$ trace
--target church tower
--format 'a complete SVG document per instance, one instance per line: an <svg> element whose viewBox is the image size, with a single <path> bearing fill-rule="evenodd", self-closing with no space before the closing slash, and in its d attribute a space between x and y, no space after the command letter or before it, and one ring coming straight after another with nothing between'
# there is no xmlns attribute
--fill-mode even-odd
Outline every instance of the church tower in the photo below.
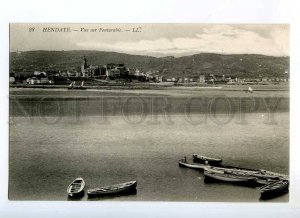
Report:
<svg viewBox="0 0 300 218"><path fill-rule="evenodd" d="M86 75L87 64L87 60L85 56L84 58L81 65L81 69L82 77L85 77Z"/></svg>

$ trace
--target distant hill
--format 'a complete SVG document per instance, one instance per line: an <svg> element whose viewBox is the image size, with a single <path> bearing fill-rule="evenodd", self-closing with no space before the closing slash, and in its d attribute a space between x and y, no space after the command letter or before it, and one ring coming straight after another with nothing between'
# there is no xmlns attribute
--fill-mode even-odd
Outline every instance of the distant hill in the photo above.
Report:
<svg viewBox="0 0 300 218"><path fill-rule="evenodd" d="M153 70L158 70L160 75L164 75L170 77L197 76L201 74L208 74L229 75L242 77L255 78L261 76L278 77L287 76L284 71L289 71L289 57L277 57L253 54L247 54L229 55L210 53L203 53L181 57L177 57L170 56L158 58L149 56L133 55L115 52L93 51L81 51L76 50L72 51L40 51L14 52L10 52L10 72L20 74L27 72L32 72L35 70L43 71L52 70L59 70L63 71L68 70L79 69L84 56L87 58L89 65L97 65L111 63L125 63L128 68L137 68L144 71Z"/></svg>

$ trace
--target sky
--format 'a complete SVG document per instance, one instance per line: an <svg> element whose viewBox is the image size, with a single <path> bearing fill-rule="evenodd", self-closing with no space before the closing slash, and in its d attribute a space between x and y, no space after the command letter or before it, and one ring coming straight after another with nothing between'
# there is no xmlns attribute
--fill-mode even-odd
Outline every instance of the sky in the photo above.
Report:
<svg viewBox="0 0 300 218"><path fill-rule="evenodd" d="M241 54L260 54L274 56L289 56L289 25L282 24L278 25L263 24L257 25L247 25L237 24L233 25L221 24L10 24L10 51L49 50L88 50L111 51L140 55L146 55L158 57L167 56L182 56L200 53ZM69 28L70 32L44 32L42 28ZM116 32L98 31L101 29L118 29L122 32ZM141 31L137 32L133 32L133 28ZM35 31L28 31L33 27ZM96 32L90 30L95 28Z"/></svg>

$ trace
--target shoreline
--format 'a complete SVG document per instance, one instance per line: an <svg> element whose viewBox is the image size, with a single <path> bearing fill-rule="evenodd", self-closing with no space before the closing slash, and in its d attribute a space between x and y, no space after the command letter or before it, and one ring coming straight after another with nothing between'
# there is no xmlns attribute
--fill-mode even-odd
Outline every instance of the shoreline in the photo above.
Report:
<svg viewBox="0 0 300 218"><path fill-rule="evenodd" d="M215 85L211 84L185 84L163 83L132 83L124 84L112 83L107 84L89 86L89 85L83 87L89 90L118 90L135 89L139 90L148 89L152 90L177 89L182 90L180 89L192 90L190 89L211 90L218 90L220 89L226 91L246 91L248 86L254 87L255 91L289 91L289 83L277 84L266 84L268 85L262 84L238 84L234 85L224 84ZM10 84L9 87L14 88L47 89L68 89L69 85L40 85L18 84ZM83 91L85 90L80 90Z"/></svg>

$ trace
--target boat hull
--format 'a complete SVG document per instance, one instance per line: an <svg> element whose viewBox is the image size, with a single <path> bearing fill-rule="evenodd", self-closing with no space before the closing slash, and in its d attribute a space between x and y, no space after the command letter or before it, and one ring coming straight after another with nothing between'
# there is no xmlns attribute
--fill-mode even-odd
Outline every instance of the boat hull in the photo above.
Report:
<svg viewBox="0 0 300 218"><path fill-rule="evenodd" d="M216 173L208 171L205 171L204 174L205 178L205 182L213 182L211 181L218 182L222 182L238 184L243 185L249 185L253 186L256 185L256 179L253 177L247 177L231 175L226 174Z"/></svg>
<svg viewBox="0 0 300 218"><path fill-rule="evenodd" d="M203 164L198 164L190 163L182 161L179 161L179 166L182 167L194 169L203 170L205 170L203 169L207 166Z"/></svg>
<svg viewBox="0 0 300 218"><path fill-rule="evenodd" d="M264 199L276 197L284 194L288 192L289 186L289 182L288 180L282 181L283 180L279 181L273 182L262 187L261 186L260 192L261 190L261 198Z"/></svg>
<svg viewBox="0 0 300 218"><path fill-rule="evenodd" d="M224 174L234 175L237 176L254 177L258 179L258 180L273 181L277 181L283 178L287 178L286 176L284 177L279 177L278 175L274 175L270 173L264 171L258 170L248 169L244 168L240 168L228 167L230 168L224 167L209 166L205 167L205 170L215 173ZM265 184L267 184L266 181Z"/></svg>
<svg viewBox="0 0 300 218"><path fill-rule="evenodd" d="M137 181L130 181L130 182L118 184L103 187L99 188L93 189L88 190L87 193L89 197L104 196L116 195L129 193L132 191L136 191Z"/></svg>
<svg viewBox="0 0 300 218"><path fill-rule="evenodd" d="M193 162L198 163L204 163L202 164L206 163L212 165L220 165L222 161L222 159L208 157L195 154L193 154Z"/></svg>

